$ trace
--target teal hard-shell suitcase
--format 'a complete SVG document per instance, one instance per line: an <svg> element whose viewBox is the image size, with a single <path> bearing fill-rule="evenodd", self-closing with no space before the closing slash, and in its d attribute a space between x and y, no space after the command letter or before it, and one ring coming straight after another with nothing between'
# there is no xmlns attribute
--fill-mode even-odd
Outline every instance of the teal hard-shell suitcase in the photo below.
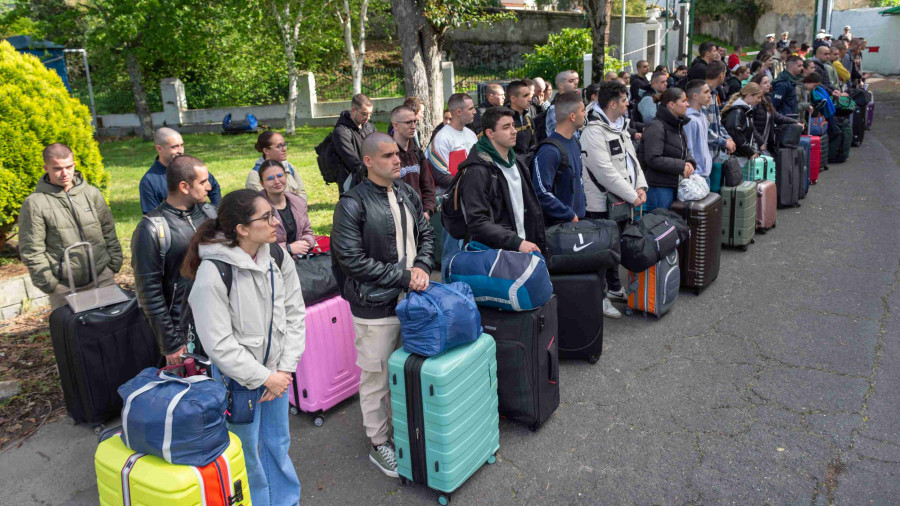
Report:
<svg viewBox="0 0 900 506"><path fill-rule="evenodd" d="M392 354L388 363L396 458L401 481L423 484L440 493L438 500L442 504L449 502L451 493L459 487L485 463L494 463L499 446L499 425L496 344L491 336L483 333L474 343L454 348L431 358L410 354L399 349Z"/></svg>
<svg viewBox="0 0 900 506"><path fill-rule="evenodd" d="M769 155L761 155L748 161L742 169L744 181L753 181L766 180L775 181L776 176L775 163L774 159Z"/></svg>

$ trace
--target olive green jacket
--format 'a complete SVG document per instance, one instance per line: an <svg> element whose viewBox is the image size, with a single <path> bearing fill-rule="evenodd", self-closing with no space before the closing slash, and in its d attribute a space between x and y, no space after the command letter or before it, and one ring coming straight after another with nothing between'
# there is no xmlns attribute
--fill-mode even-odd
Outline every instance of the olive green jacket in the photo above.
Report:
<svg viewBox="0 0 900 506"><path fill-rule="evenodd" d="M86 183L80 173L76 171L73 186L68 192L50 182L46 174L40 179L34 192L25 199L19 214L19 251L22 261L28 268L33 284L46 293L51 293L59 283L68 284L68 277L62 266L64 249L77 242L86 241L92 244L97 273L108 267L114 272L118 272L123 262L122 250L116 234L113 218L100 190ZM75 287L87 285L91 280L88 260L85 248L72 249L70 256Z"/></svg>

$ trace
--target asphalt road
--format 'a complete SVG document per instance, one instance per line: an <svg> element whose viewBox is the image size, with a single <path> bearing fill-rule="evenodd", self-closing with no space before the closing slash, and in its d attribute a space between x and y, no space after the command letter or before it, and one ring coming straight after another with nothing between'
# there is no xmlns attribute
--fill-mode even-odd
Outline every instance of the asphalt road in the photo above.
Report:
<svg viewBox="0 0 900 506"><path fill-rule="evenodd" d="M683 292L672 311L660 320L635 317L607 321L603 358L595 365L573 360L560 364L561 406L539 432L501 421L501 446L496 465L484 467L453 495L453 504L891 504L900 500L900 266L900 135L897 130L900 101L879 101L878 118L863 147L854 149L848 162L825 172L800 209L780 210L776 229L758 238L748 252L725 250L719 279L699 297ZM324 427L315 428L308 416L292 417L292 456L301 479L305 504L433 504L435 494L421 486L405 486L378 473L369 462L357 399L353 397L327 414ZM0 455L0 476L5 477L1 504L97 504L93 459L96 440L92 431L60 422L47 427L21 447Z"/></svg>

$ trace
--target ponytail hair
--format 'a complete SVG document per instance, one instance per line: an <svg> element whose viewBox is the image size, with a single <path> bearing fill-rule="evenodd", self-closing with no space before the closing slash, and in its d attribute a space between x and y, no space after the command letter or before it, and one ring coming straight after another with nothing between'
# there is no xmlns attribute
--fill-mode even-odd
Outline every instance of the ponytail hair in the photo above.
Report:
<svg viewBox="0 0 900 506"><path fill-rule="evenodd" d="M271 139L277 132L270 130L268 130L263 132L259 135L256 143L254 147L258 152L263 153L263 149L269 148L271 143Z"/></svg>
<svg viewBox="0 0 900 506"><path fill-rule="evenodd" d="M666 107L669 103L674 102L680 99L685 95L684 91L677 87L673 87L667 89L660 94L659 103L659 107Z"/></svg>
<svg viewBox="0 0 900 506"><path fill-rule="evenodd" d="M238 247L238 239L236 227L241 224L247 224L251 219L255 211L256 199L263 199L255 190L241 189L232 192L224 196L218 207L218 217L213 220L208 220L200 225L193 236L181 267L181 275L190 279L194 279L200 264L199 245L204 244L223 244L229 247Z"/></svg>
<svg viewBox="0 0 900 506"><path fill-rule="evenodd" d="M732 95L722 109L720 114L724 115L732 106L735 101L739 98L743 98L750 95L755 95L762 92L762 89L760 85L754 82L748 82L739 92Z"/></svg>

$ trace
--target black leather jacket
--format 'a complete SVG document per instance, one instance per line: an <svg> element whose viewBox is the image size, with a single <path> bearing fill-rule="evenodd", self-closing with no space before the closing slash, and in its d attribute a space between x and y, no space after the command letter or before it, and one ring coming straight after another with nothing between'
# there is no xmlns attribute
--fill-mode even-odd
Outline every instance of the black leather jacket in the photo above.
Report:
<svg viewBox="0 0 900 506"><path fill-rule="evenodd" d="M395 296L390 289L408 289L411 271L399 265L400 255L396 246L396 230L393 216L391 212L386 187L380 187L366 177L361 183L341 195L334 212L331 239L332 258L339 268L338 279L342 286L342 296L350 303L352 315L362 318L380 318L395 315L398 291ZM392 183L393 190L413 217L413 222L407 224L412 229L416 239L417 251L407 253L415 256L414 265L429 274L433 267L434 231L423 213L422 202L414 190L404 182L399 180ZM380 298L380 294L394 295Z"/></svg>
<svg viewBox="0 0 900 506"><path fill-rule="evenodd" d="M132 254L131 264L134 271L134 285L140 306L146 315L163 354L173 353L186 344L186 329L180 328L183 304L189 295L192 281L181 276L180 269L190 242L197 227L215 215L215 209L209 204L196 205L188 211L179 210L164 201L155 209L144 216L134 231L131 244ZM161 217L168 223L169 237L169 248L163 255L158 226L149 217Z"/></svg>
<svg viewBox="0 0 900 506"><path fill-rule="evenodd" d="M753 112L751 107L743 103L735 103L734 105L722 113L722 123L728 133L732 138L736 146L735 155L748 158L758 153L763 141L761 135L756 130L754 126Z"/></svg>

